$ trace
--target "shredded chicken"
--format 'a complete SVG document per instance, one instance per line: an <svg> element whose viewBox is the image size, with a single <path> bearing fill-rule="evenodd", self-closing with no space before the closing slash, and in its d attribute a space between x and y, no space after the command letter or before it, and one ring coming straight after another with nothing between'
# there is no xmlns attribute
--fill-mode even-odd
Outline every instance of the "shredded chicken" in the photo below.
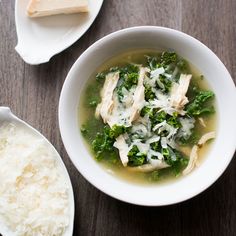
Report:
<svg viewBox="0 0 236 236"><path fill-rule="evenodd" d="M113 104L112 111L108 119L107 118L107 122L109 125L111 127L116 124L119 125L125 125L123 126L127 127L131 126L130 117L130 112L129 112L125 109L124 109L123 105L119 102L117 94L114 93L113 96Z"/></svg>
<svg viewBox="0 0 236 236"><path fill-rule="evenodd" d="M145 164L141 166L133 167L127 167L130 171L141 172L150 172L156 170L166 168L170 166L163 161L159 160L155 160L155 163L149 164Z"/></svg>
<svg viewBox="0 0 236 236"><path fill-rule="evenodd" d="M192 171L195 166L196 162L198 158L198 146L196 145L194 145L191 151L188 165L183 171L183 175L187 175L188 174Z"/></svg>
<svg viewBox="0 0 236 236"><path fill-rule="evenodd" d="M204 127L206 127L206 124L203 118L199 117L198 119L200 124Z"/></svg>
<svg viewBox="0 0 236 236"><path fill-rule="evenodd" d="M179 82L175 84L174 85L171 91L170 105L178 111L179 111L183 110L184 106L189 102L187 97L186 96L192 75L191 74L187 75L185 74L181 74L180 77Z"/></svg>
<svg viewBox="0 0 236 236"><path fill-rule="evenodd" d="M214 132L210 132L203 135L200 139L198 143L198 147L200 148L209 140L215 138L215 132L213 131Z"/></svg>
<svg viewBox="0 0 236 236"><path fill-rule="evenodd" d="M96 109L95 114L95 116L98 118L100 114L105 124L106 123L107 123L112 112L114 102L113 99L113 92L116 87L117 83L119 79L119 72L115 72L113 73L109 73L106 77L104 85L101 91L101 96L102 100L100 104L99 103Z"/></svg>
<svg viewBox="0 0 236 236"><path fill-rule="evenodd" d="M131 122L137 119L139 114L139 113L144 105L145 101L145 97L144 94L145 88L143 84L145 75L146 73L146 68L142 67L140 69L138 81L138 84L134 93L133 97L134 99L133 104L131 108L131 112L130 121Z"/></svg>
<svg viewBox="0 0 236 236"><path fill-rule="evenodd" d="M191 151L191 152L188 165L187 166L183 171L183 175L186 175L190 173L197 164L198 156L198 152L201 147L209 140L215 138L215 132L211 132L204 134L200 139L197 145L194 145Z"/></svg>
<svg viewBox="0 0 236 236"><path fill-rule="evenodd" d="M129 148L125 140L124 135L121 135L116 138L116 142L112 145L115 147L119 150L119 154L121 161L123 165L123 166L127 166L127 164L129 160L128 161L128 156Z"/></svg>

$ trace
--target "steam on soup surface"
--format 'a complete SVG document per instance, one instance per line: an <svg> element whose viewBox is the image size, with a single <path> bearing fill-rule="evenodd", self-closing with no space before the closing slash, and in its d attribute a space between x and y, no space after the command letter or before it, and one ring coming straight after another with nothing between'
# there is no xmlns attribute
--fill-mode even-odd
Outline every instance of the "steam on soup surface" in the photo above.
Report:
<svg viewBox="0 0 236 236"><path fill-rule="evenodd" d="M174 52L155 52L148 50L139 50L141 51L130 52L120 55L104 63L91 77L86 86L79 105L79 117L81 128L81 132L94 158L109 172L125 179L137 183L159 183L188 174L198 165L210 145L210 140L215 138L215 124L216 117L214 105L214 94L210 89L203 76L186 61Z"/></svg>

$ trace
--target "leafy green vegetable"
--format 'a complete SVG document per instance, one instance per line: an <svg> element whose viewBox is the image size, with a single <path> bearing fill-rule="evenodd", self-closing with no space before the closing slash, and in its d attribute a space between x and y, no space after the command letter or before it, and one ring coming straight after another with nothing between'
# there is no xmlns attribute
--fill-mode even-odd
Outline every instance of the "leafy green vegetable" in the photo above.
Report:
<svg viewBox="0 0 236 236"><path fill-rule="evenodd" d="M139 67L137 65L133 64L128 64L127 66L120 68L120 72L122 77L122 74L133 73L138 73L139 71Z"/></svg>
<svg viewBox="0 0 236 236"><path fill-rule="evenodd" d="M176 64L178 60L178 57L176 53L174 52L165 51L158 57L156 57L146 56L147 60L148 67L152 70L153 70L159 67L165 67L171 64Z"/></svg>
<svg viewBox="0 0 236 236"><path fill-rule="evenodd" d="M161 66L166 66L172 63L176 63L178 58L177 54L174 52L170 52L166 51L162 53L161 58Z"/></svg>
<svg viewBox="0 0 236 236"><path fill-rule="evenodd" d="M184 59L178 56L175 52L171 51L164 51L160 56L156 57L146 56L147 60L148 67L152 70L154 70L159 67L163 67L166 68L166 72L169 73L173 73L175 69L177 69L176 73L177 73L175 77L178 78L179 78L180 74L183 73L187 73L189 69L189 67L188 62Z"/></svg>
<svg viewBox="0 0 236 236"><path fill-rule="evenodd" d="M124 87L129 90L133 85L137 85L138 81L138 73L134 72L130 73L129 72L126 76L124 84Z"/></svg>
<svg viewBox="0 0 236 236"><path fill-rule="evenodd" d="M123 97L124 97L123 90L122 91L123 86L120 86L116 88L116 92L117 92L119 102L122 103Z"/></svg>
<svg viewBox="0 0 236 236"><path fill-rule="evenodd" d="M96 158L99 159L99 158L103 152L107 151L111 151L113 150L113 146L115 139L110 136L110 128L106 126L105 126L102 133L97 133L97 134L95 138L92 143L92 148L94 151L96 155Z"/></svg>
<svg viewBox="0 0 236 236"><path fill-rule="evenodd" d="M167 148L162 148L162 155L165 156L163 157L167 159L171 158L169 149Z"/></svg>
<svg viewBox="0 0 236 236"><path fill-rule="evenodd" d="M101 81L105 80L106 74L102 72L103 73L99 73L96 75L96 79L97 81Z"/></svg>
<svg viewBox="0 0 236 236"><path fill-rule="evenodd" d="M157 68L157 66L158 62L156 57L154 57L146 56L148 65L151 70L153 70Z"/></svg>
<svg viewBox="0 0 236 236"><path fill-rule="evenodd" d="M181 126L181 124L179 120L178 119L178 114L177 113L173 113L173 116L169 116L168 120L167 118L167 123L175 128L180 128Z"/></svg>
<svg viewBox="0 0 236 236"><path fill-rule="evenodd" d="M158 111L158 109L153 109L151 114L150 110L149 112L149 116L152 124L152 126L154 126L159 123L166 121L167 121L167 123L175 128L179 128L181 127L181 123L179 122L178 115L177 113L173 113L173 116L172 116L168 114L164 111Z"/></svg>
<svg viewBox="0 0 236 236"><path fill-rule="evenodd" d="M168 168L163 169L154 171L153 172L149 174L149 180L152 181L158 181L162 179L163 178L170 176L170 174L175 174L173 175L178 176L181 172L187 165L188 163L188 159L184 157L181 153L177 151L173 151L170 147L166 148L165 149L161 148L155 151L163 152L162 153L167 164L171 166Z"/></svg>
<svg viewBox="0 0 236 236"><path fill-rule="evenodd" d="M188 163L188 159L184 157L181 153L169 147L165 148L162 148L159 142L156 142L151 144L151 147L154 151L161 152L164 157L165 162L169 165L170 165L170 167L168 171L173 171L176 176L180 174L184 167L186 167ZM162 172L161 169L158 174L158 177L160 177Z"/></svg>
<svg viewBox="0 0 236 236"><path fill-rule="evenodd" d="M132 87L133 86L137 85L138 81L139 74L139 70L138 66L131 64L130 64L125 67L119 68L118 69L118 70L120 73L119 85L118 86L116 89L118 96L119 101L122 102L123 96L123 88L125 88L129 91Z"/></svg>
<svg viewBox="0 0 236 236"><path fill-rule="evenodd" d="M161 148L160 142L154 142L150 144L152 150L157 151L155 152L160 152Z"/></svg>
<svg viewBox="0 0 236 236"><path fill-rule="evenodd" d="M162 75L159 75L160 82L164 85L164 92L169 92L171 88L172 84L172 83L166 76L161 74Z"/></svg>
<svg viewBox="0 0 236 236"><path fill-rule="evenodd" d="M183 59L179 59L177 63L178 68L180 69L182 73L185 72L187 72L189 68L188 62L187 61Z"/></svg>
<svg viewBox="0 0 236 236"><path fill-rule="evenodd" d="M145 100L147 101L152 100L155 98L155 93L154 93L149 85L145 85L145 91L144 92L145 96Z"/></svg>
<svg viewBox="0 0 236 236"><path fill-rule="evenodd" d="M153 123L160 123L166 120L167 114L166 112L162 111L158 112L155 108L154 111L156 111L154 116L153 114L153 119L155 119L155 122Z"/></svg>
<svg viewBox="0 0 236 236"><path fill-rule="evenodd" d="M135 144L129 152L128 155L128 161L129 159L128 165L131 166L138 166L142 165L146 163L146 154L142 153L141 154L137 146Z"/></svg>
<svg viewBox="0 0 236 236"><path fill-rule="evenodd" d="M140 114L143 118L147 113L149 116L149 117L152 116L152 109L146 106L144 106L141 111Z"/></svg>
<svg viewBox="0 0 236 236"><path fill-rule="evenodd" d="M149 117L153 128L156 124L157 124L162 122L166 120L166 118L167 114L163 111L160 111L159 113L158 109L154 108L152 111L152 113Z"/></svg>
<svg viewBox="0 0 236 236"><path fill-rule="evenodd" d="M122 134L126 132L127 128L123 126L115 125L111 128L110 129L107 125L103 128L103 132L97 134L95 138L92 143L92 147L94 152L95 152L97 160L98 159L102 159L102 154L107 151L113 151L114 149L113 145L117 137Z"/></svg>
<svg viewBox="0 0 236 236"><path fill-rule="evenodd" d="M172 116L168 114L164 111L159 111L156 108L152 109L150 107L144 106L140 113L140 114L143 118L147 113L151 121L152 125L153 126L157 124L162 122L167 121L167 123L175 128L179 128L181 127L181 123L179 122L178 115L177 113L173 113L173 116Z"/></svg>
<svg viewBox="0 0 236 236"><path fill-rule="evenodd" d="M167 164L170 165L176 176L179 175L182 169L187 166L188 162L188 159L184 157L181 153L175 150L175 151L169 147L164 149L162 149L162 153Z"/></svg>
<svg viewBox="0 0 236 236"><path fill-rule="evenodd" d="M113 125L109 132L109 137L114 139L116 138L120 135L126 132L127 130L128 129L124 126L118 125Z"/></svg>
<svg viewBox="0 0 236 236"><path fill-rule="evenodd" d="M187 114L193 116L200 116L198 115L213 113L214 111L214 107L212 106L205 106L205 103L209 100L214 97L214 93L211 91L199 91L195 97L193 101L192 100L188 106L187 104Z"/></svg>
<svg viewBox="0 0 236 236"><path fill-rule="evenodd" d="M176 176L178 176L187 165L188 165L189 159L188 159L182 155L180 154L182 153L176 152L176 159L173 163L172 165L173 171L174 171Z"/></svg>

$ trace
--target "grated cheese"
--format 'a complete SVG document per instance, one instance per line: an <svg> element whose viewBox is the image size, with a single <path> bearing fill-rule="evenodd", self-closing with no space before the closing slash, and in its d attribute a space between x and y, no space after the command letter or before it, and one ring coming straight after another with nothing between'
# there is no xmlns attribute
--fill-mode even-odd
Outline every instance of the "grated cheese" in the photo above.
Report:
<svg viewBox="0 0 236 236"><path fill-rule="evenodd" d="M0 126L0 217L0 221L4 223L15 235L24 236L62 236L69 224L69 207L68 184L63 172L62 168L56 160L57 157L55 151L47 141L38 137L22 126L11 123L5 123Z"/></svg>
<svg viewBox="0 0 236 236"><path fill-rule="evenodd" d="M182 137L186 139L187 139L191 136L192 132L192 130L194 127L195 119L193 118L180 118L179 120L181 124L182 127L179 130L177 135L178 137Z"/></svg>

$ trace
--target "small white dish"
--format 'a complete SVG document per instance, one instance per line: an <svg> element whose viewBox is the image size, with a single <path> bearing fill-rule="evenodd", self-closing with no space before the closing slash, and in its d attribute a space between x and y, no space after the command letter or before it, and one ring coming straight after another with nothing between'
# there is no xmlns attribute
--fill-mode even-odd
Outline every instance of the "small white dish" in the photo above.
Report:
<svg viewBox="0 0 236 236"><path fill-rule="evenodd" d="M39 18L29 18L26 13L26 11L29 0L16 0L15 5L15 18L18 41L17 45L15 49L26 63L34 65L44 63L49 61L51 57L67 48L80 38L88 29L91 25L95 19L99 12L103 2L103 0L89 0L89 13L83 13L64 15L60 15L50 16Z"/></svg>
<svg viewBox="0 0 236 236"><path fill-rule="evenodd" d="M106 36L95 43L86 50L76 61L68 74L62 89L59 104L59 123L62 139L69 156L80 173L93 185L105 193L120 200L138 205L155 206L167 205L177 203L193 197L205 190L211 185L220 177L227 167L231 160L235 151L236 141L236 124L235 120L236 114L236 91L235 86L230 75L225 67L218 57L206 46L196 39L184 33L172 29L152 26L144 26L121 30ZM208 155L202 164L191 173L184 177L170 183L161 185L144 185L146 186L132 184L109 174L102 168L90 154L81 135L78 119L78 106L81 94L87 81L91 75L102 63L116 55L131 49L141 49L161 49L163 50L172 49L195 66L204 76L210 85L216 96L218 119L217 131L217 136Z"/></svg>
<svg viewBox="0 0 236 236"><path fill-rule="evenodd" d="M63 236L71 236L73 235L74 215L75 208L74 203L74 197L72 185L66 168L60 156L52 144L38 131L25 122L21 120L13 114L9 108L7 107L0 107L0 123L12 123L18 125L24 126L33 134L45 140L53 149L54 150L57 157L57 161L63 170L64 171L64 175L68 184L69 192L69 201L70 207L69 205L70 213L70 217L69 215L70 220L69 225L66 230ZM4 235L5 236L16 236L15 232L10 231L0 220L0 234Z"/></svg>

